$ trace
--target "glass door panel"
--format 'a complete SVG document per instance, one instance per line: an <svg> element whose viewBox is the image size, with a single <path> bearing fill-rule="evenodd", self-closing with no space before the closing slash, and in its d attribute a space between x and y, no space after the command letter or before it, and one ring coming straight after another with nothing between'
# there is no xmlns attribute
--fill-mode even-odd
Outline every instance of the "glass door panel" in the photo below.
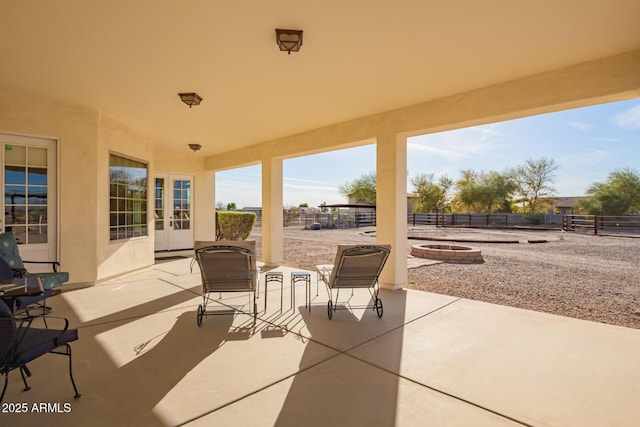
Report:
<svg viewBox="0 0 640 427"><path fill-rule="evenodd" d="M174 179L173 183L174 187L173 192L173 204L174 208L173 217L173 226L174 230L188 230L191 228L190 221L191 214L190 213L191 189L191 180Z"/></svg>
<svg viewBox="0 0 640 427"><path fill-rule="evenodd" d="M47 148L26 146L13 143L4 143L4 183L4 218L5 230L14 232L19 244L39 244L48 242L48 204L49 182L48 157Z"/></svg>
<svg viewBox="0 0 640 427"><path fill-rule="evenodd" d="M155 231L161 231L165 229L164 222L165 214L164 216L165 196L165 179L156 177L155 182L155 189L154 193L155 197L155 208L154 212L155 224Z"/></svg>
<svg viewBox="0 0 640 427"><path fill-rule="evenodd" d="M23 258L38 261L50 261L57 260L57 206L56 157L57 141L50 139L27 137L14 135L0 134L0 155L2 171L0 175L0 187L4 193L0 231L12 231L16 236Z"/></svg>

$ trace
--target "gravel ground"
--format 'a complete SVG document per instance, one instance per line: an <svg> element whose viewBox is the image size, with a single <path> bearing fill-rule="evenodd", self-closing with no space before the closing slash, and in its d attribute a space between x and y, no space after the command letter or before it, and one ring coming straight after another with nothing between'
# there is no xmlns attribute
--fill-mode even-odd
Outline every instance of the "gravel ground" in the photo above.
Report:
<svg viewBox="0 0 640 427"><path fill-rule="evenodd" d="M640 329L640 238L593 236L555 231L507 231L456 229L438 229L431 227L411 227L408 235L428 241L409 239L405 249L408 255L413 244L444 244L451 243L481 249L485 262L481 264L458 264L442 263L408 269L409 288L577 318L587 320ZM284 264L311 270L318 264L334 263L337 243L375 242L374 229L346 230L304 230L299 227L287 227L284 232ZM260 254L261 230L256 228L249 239L256 240ZM545 243L528 243L529 240L543 240ZM455 240L473 240L467 243L453 242ZM496 243L500 241L513 241L519 243ZM443 240L434 242L427 239Z"/></svg>

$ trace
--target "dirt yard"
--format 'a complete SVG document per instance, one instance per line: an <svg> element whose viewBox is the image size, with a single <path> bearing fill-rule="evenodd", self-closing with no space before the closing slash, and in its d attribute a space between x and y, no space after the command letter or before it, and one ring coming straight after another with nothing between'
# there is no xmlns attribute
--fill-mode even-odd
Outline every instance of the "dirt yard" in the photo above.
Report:
<svg viewBox="0 0 640 427"><path fill-rule="evenodd" d="M411 227L408 235L424 239L437 239L437 241L409 239L404 250L409 256L411 246L419 244L450 244L457 240L470 240L470 242L454 244L481 249L484 260L483 264L457 264L441 263L408 269L409 288L567 316L587 320L640 329L640 238L592 236L556 231L506 231L459 229L437 229L433 227ZM284 233L284 264L311 270L318 264L334 263L337 243L375 242L374 228L355 230L305 230L300 227L287 227ZM256 228L249 239L256 240L260 254L261 230ZM535 240L545 243L528 243ZM518 243L497 243L507 241Z"/></svg>

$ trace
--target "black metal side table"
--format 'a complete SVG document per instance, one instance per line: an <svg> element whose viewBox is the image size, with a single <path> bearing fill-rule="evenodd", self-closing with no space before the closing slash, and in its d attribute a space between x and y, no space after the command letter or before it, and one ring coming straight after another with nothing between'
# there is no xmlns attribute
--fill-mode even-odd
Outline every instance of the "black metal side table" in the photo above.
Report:
<svg viewBox="0 0 640 427"><path fill-rule="evenodd" d="M309 312L311 311L311 276L309 272L297 271L299 272L291 272L291 281L292 303L292 308L295 303L295 286L297 282L304 282L305 286L305 307L307 307Z"/></svg>
<svg viewBox="0 0 640 427"><path fill-rule="evenodd" d="M280 306L280 313L282 313L283 301L283 272L266 272L265 275L264 306L265 313L267 309L267 298L268 286L269 282L276 282L280 284L281 297Z"/></svg>

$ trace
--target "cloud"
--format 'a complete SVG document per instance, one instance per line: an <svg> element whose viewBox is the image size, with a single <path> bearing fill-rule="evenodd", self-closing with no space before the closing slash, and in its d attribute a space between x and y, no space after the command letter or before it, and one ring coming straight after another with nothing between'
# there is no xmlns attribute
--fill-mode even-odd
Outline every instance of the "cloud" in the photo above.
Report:
<svg viewBox="0 0 640 427"><path fill-rule="evenodd" d="M292 182L296 182L304 184L320 184L326 186L337 187L338 185L333 182L307 179L300 178L286 177L287 176L283 177L286 186L287 182L288 181ZM289 184L292 185L296 185L294 184Z"/></svg>
<svg viewBox="0 0 640 427"><path fill-rule="evenodd" d="M582 131L586 131L591 129L595 126L594 125L582 122L575 121L567 122L568 126L569 126L577 129Z"/></svg>
<svg viewBox="0 0 640 427"><path fill-rule="evenodd" d="M410 138L407 144L407 152L417 153L424 152L443 157L450 160L457 160L476 156L488 153L496 150L504 145L503 133L499 131L501 123L496 123L490 125L480 126Z"/></svg>
<svg viewBox="0 0 640 427"><path fill-rule="evenodd" d="M612 155L612 153L608 151L593 149L589 149L581 153L576 153L574 163L576 162L583 166L587 166L596 165L604 162L609 159Z"/></svg>
<svg viewBox="0 0 640 427"><path fill-rule="evenodd" d="M443 157L450 158L460 158L467 157L469 153L464 150L458 148L438 147L430 145L426 145L419 143L409 141L407 145L407 149L409 152L412 151L426 152L438 155Z"/></svg>
<svg viewBox="0 0 640 427"><path fill-rule="evenodd" d="M639 104L613 116L612 121L616 126L626 129L640 129L640 104Z"/></svg>
<svg viewBox="0 0 640 427"><path fill-rule="evenodd" d="M602 142L621 142L622 140L618 138L604 137L590 137L587 139Z"/></svg>
<svg viewBox="0 0 640 427"><path fill-rule="evenodd" d="M304 185L298 184L284 183L283 186L284 190L291 189L299 189L311 191L327 191L338 192L337 186L332 186L310 185Z"/></svg>
<svg viewBox="0 0 640 427"><path fill-rule="evenodd" d="M339 194L338 185L332 182L298 178L283 177L283 190L287 193L292 192L298 193L306 191L309 192L322 192L335 194Z"/></svg>

